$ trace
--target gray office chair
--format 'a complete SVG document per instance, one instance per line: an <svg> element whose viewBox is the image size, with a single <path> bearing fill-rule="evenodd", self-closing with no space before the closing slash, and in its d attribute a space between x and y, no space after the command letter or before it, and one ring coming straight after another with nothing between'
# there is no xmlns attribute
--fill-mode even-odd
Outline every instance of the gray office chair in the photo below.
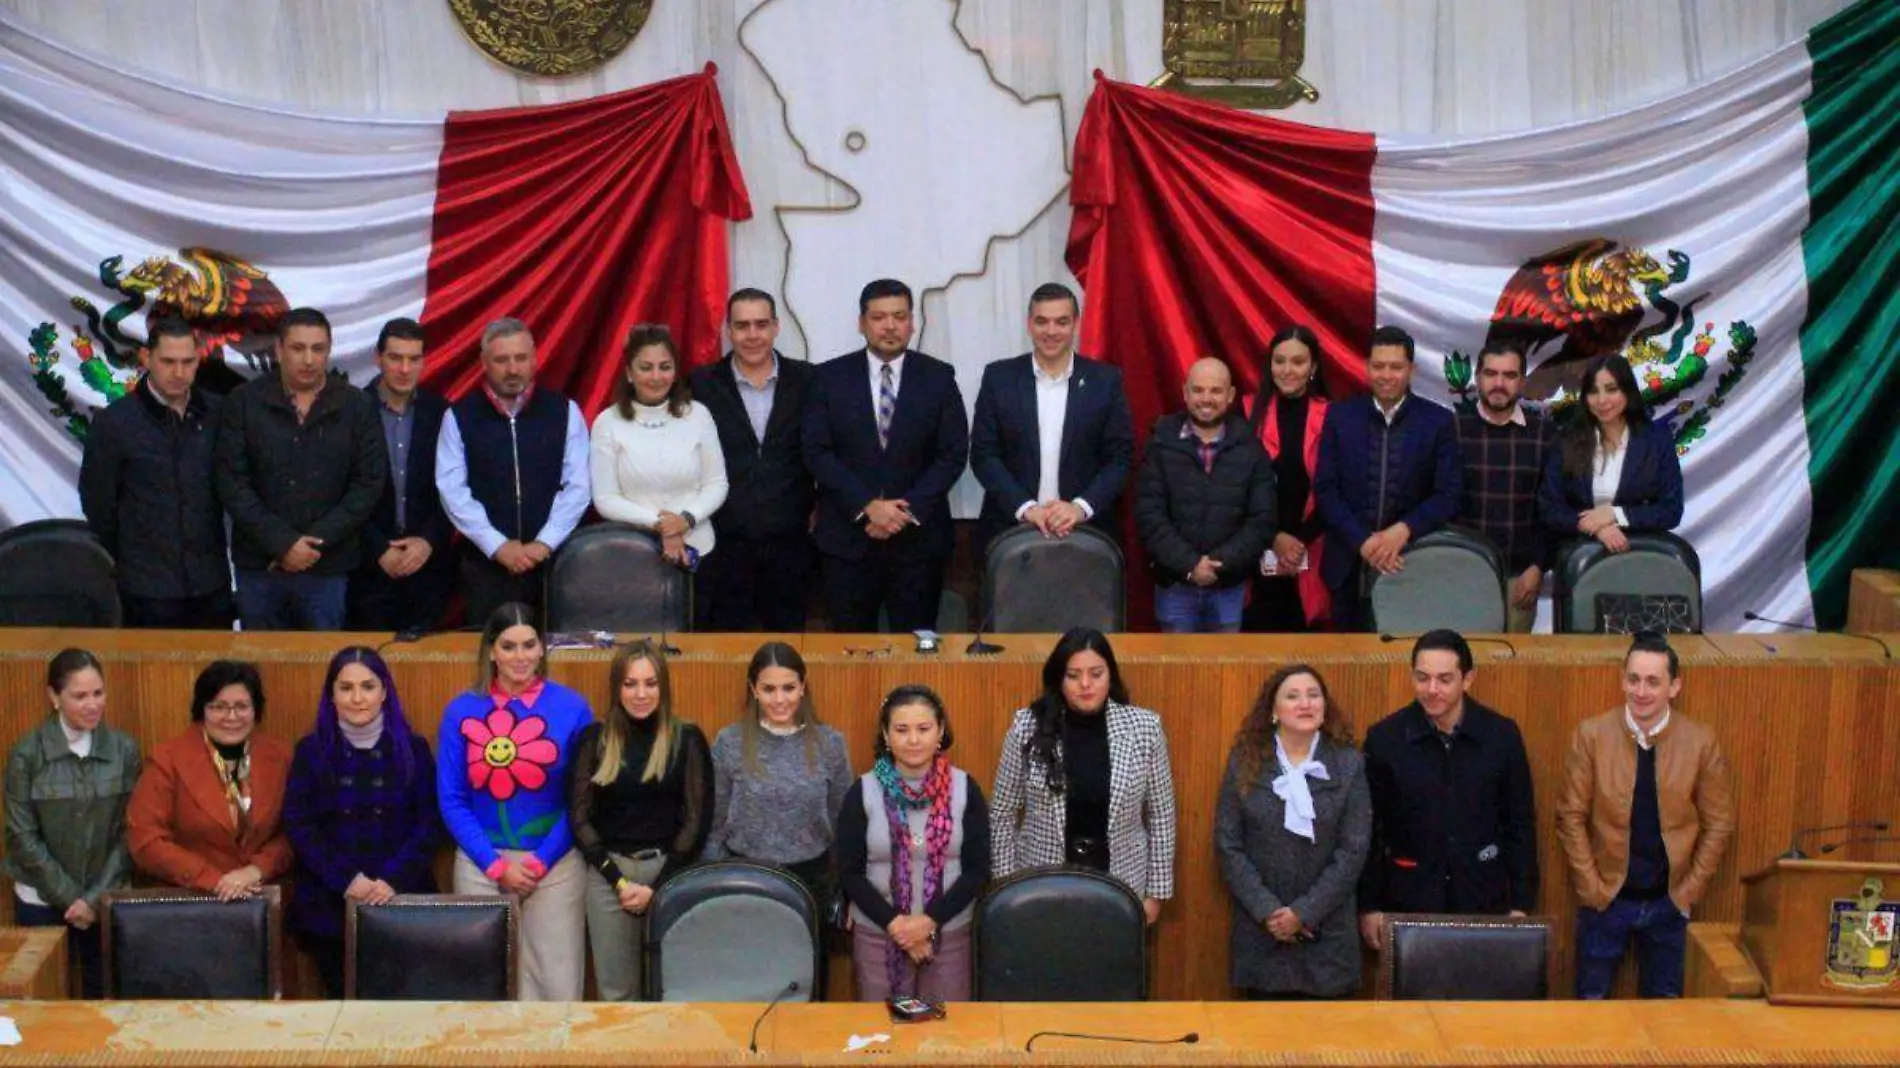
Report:
<svg viewBox="0 0 1900 1068"><path fill-rule="evenodd" d="M1502 554L1488 538L1473 530L1447 527L1419 539L1404 550L1404 569L1394 574L1377 576L1370 591L1374 629L1380 633L1413 634L1444 627L1466 633L1502 633L1508 622L1507 584Z"/></svg>
<svg viewBox="0 0 1900 1068"><path fill-rule="evenodd" d="M1649 629L1675 633L1701 633L1703 625L1700 561L1692 545L1672 532L1628 532L1629 551L1612 555L1595 539L1575 541L1562 550L1555 583L1556 633L1630 632Z"/></svg>
<svg viewBox="0 0 1900 1068"><path fill-rule="evenodd" d="M1047 538L1029 524L1019 524L993 537L986 552L982 599L986 631L998 633L1062 633L1078 625L1112 633L1126 630L1125 559L1114 539L1094 526L1082 525L1064 539Z"/></svg>
<svg viewBox="0 0 1900 1068"><path fill-rule="evenodd" d="M115 562L83 520L51 519L23 523L0 534L0 626L27 627L119 627L123 619L115 576Z"/></svg>
<svg viewBox="0 0 1900 1068"><path fill-rule="evenodd" d="M817 906L803 885L783 870L743 861L721 861L694 865L672 876L656 890L647 913L643 938L647 998L654 1001L729 1002L813 1001L824 963Z"/></svg>
<svg viewBox="0 0 1900 1068"><path fill-rule="evenodd" d="M600 523L583 528L570 537L553 558L547 589L547 629L551 631L603 631L623 633L688 630L693 614L690 575L665 560L655 537L621 523Z"/></svg>

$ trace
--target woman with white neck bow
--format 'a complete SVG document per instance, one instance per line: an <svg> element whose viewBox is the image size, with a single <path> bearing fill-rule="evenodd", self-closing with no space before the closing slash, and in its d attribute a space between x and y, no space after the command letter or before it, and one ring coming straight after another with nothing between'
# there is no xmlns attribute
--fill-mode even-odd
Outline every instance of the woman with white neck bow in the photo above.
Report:
<svg viewBox="0 0 1900 1068"><path fill-rule="evenodd" d="M1349 997L1361 980L1355 890L1370 845L1371 805L1362 756L1353 746L1349 726L1316 671L1306 665L1289 665L1271 676L1237 735L1219 794L1214 843L1234 905L1230 949L1231 982L1255 999Z"/></svg>
<svg viewBox="0 0 1900 1068"><path fill-rule="evenodd" d="M347 903L382 904L398 893L434 893L433 862L441 839L433 758L427 741L409 728L390 668L375 650L355 645L338 652L331 661L317 709L315 728L295 747L285 796L284 827L297 859L287 917L290 928L316 962L329 999L343 998L344 922Z"/></svg>

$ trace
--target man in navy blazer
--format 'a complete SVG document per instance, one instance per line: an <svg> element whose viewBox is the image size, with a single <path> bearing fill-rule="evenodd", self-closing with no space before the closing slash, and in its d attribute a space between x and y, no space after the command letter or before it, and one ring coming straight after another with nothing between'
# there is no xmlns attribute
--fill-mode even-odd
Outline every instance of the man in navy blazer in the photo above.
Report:
<svg viewBox="0 0 1900 1068"><path fill-rule="evenodd" d="M1107 528L1133 464L1134 440L1131 415L1119 368L1079 355L1072 349L1079 319L1079 303L1073 291L1060 283L1046 283L1032 292L1027 316L1032 352L986 366L976 403L970 449L972 470L986 490L978 527L982 546L1016 522L1028 522L1050 537L1065 537L1084 521Z"/></svg>
<svg viewBox="0 0 1900 1068"><path fill-rule="evenodd" d="M453 531L436 487L435 458L447 400L419 384L425 361L423 328L412 318L397 318L384 323L376 344L377 377L363 388L377 406L386 445L390 470L381 497L362 531L363 558L349 584L346 604L350 629L369 631L427 630L438 626L454 581L448 548Z"/></svg>
<svg viewBox="0 0 1900 1068"><path fill-rule="evenodd" d="M1333 622L1336 629L1357 631L1370 623L1364 603L1375 575L1395 573L1403 567L1403 553L1408 544L1438 529L1456 516L1462 495L1462 465L1451 412L1410 392L1414 363L1414 340L1401 328L1385 325L1374 332L1367 361L1371 396L1356 396L1331 406L1321 438L1319 465L1314 487L1317 509L1331 537L1321 576L1333 593Z"/></svg>
<svg viewBox="0 0 1900 1068"><path fill-rule="evenodd" d="M952 366L907 347L913 333L913 297L908 285L892 279L879 279L861 291L859 327L868 347L827 361L817 368L807 396L802 445L819 492L815 532L831 625L840 632L875 632L883 609L894 632L933 628L954 538L947 495L961 475L967 459L968 424Z"/></svg>
<svg viewBox="0 0 1900 1068"><path fill-rule="evenodd" d="M705 557L695 578L696 625L701 631L803 631L814 557L809 524L816 490L801 449L803 407L814 369L807 363L782 357L774 347L780 328L774 297L759 289L745 288L728 298L727 329L732 348L724 359L692 372L691 393L713 417L725 461L729 490L719 514L718 551Z"/></svg>

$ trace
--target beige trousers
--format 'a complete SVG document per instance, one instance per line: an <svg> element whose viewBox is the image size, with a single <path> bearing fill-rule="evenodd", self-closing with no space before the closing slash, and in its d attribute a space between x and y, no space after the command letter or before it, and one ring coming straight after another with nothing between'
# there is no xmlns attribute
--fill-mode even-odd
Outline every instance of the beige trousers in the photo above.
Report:
<svg viewBox="0 0 1900 1068"><path fill-rule="evenodd" d="M521 903L520 920L519 1000L526 1001L581 1001L584 989L585 945L583 899L588 873L577 851L570 850L546 875L535 890ZM497 884L478 869L470 858L458 849L453 874L453 893L474 895L502 893ZM502 850L500 854L515 863L531 855L524 851Z"/></svg>
<svg viewBox="0 0 1900 1068"><path fill-rule="evenodd" d="M595 980L599 998L603 1001L633 1001L642 997L641 939L643 928L643 918L627 912L620 905L618 894L599 871L588 869L584 871L587 937L592 954ZM609 853L624 876L634 883L651 886L664 865L664 856L646 860L637 860L621 854Z"/></svg>

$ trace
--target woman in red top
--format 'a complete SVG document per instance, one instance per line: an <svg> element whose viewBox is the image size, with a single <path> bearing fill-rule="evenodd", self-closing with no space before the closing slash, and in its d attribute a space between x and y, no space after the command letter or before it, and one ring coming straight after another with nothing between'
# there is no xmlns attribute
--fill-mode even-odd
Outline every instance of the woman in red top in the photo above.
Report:
<svg viewBox="0 0 1900 1068"><path fill-rule="evenodd" d="M1312 486L1318 462L1319 444L1328 404L1320 372L1321 352L1318 339L1310 327L1294 325L1281 329L1270 341L1266 381L1254 400L1249 419L1274 463L1278 533L1254 580L1242 630L1256 633L1301 632L1321 625L1330 613L1330 597L1320 577L1321 524L1316 514Z"/></svg>

